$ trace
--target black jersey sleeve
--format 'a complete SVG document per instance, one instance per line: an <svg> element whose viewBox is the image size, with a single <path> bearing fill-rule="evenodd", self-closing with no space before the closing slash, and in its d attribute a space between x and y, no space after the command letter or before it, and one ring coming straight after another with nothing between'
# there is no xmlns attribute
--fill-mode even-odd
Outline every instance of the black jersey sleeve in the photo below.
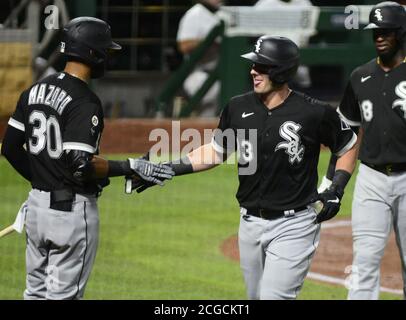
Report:
<svg viewBox="0 0 406 320"><path fill-rule="evenodd" d="M104 126L103 119L103 115L101 106L92 102L87 103L82 103L74 105L63 114L63 121L64 125L62 137L63 141L63 150L78 150L85 151L92 154L97 154L98 152L99 141Z"/></svg>
<svg viewBox="0 0 406 320"><path fill-rule="evenodd" d="M8 126L5 133L1 149L1 152L9 162L21 176L23 176L26 180L31 181L31 172L29 160L27 152L24 148L25 138L25 134L20 130L12 126Z"/></svg>
<svg viewBox="0 0 406 320"><path fill-rule="evenodd" d="M16 106L16 108L14 112L10 118L7 124L21 131L25 132L24 116L23 109L27 102L26 94L25 90L20 96Z"/></svg>
<svg viewBox="0 0 406 320"><path fill-rule="evenodd" d="M347 123L351 126L357 127L361 125L361 115L359 106L351 81L349 81L347 85L342 99L337 111Z"/></svg>
<svg viewBox="0 0 406 320"><path fill-rule="evenodd" d="M234 131L231 127L230 114L230 110L229 112L230 107L228 104L222 111L217 129L215 129L212 140L212 144L215 150L219 153L230 153L236 150L236 141Z"/></svg>
<svg viewBox="0 0 406 320"><path fill-rule="evenodd" d="M356 142L357 138L356 134L352 130L347 122L339 116L339 114L332 108L327 106L322 108L324 108L324 112L320 127L319 128L319 135L321 138L321 143L329 147L332 153L338 156L342 155L353 147Z"/></svg>

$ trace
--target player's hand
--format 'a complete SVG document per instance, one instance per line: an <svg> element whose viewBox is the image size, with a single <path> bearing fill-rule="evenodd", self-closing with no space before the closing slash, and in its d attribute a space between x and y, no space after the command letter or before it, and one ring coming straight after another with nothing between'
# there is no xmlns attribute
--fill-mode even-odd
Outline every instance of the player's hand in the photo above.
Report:
<svg viewBox="0 0 406 320"><path fill-rule="evenodd" d="M331 219L336 216L339 211L343 194L343 191L339 190L336 186L333 185L323 192L318 194L318 196L310 201L313 203L317 201L321 201L323 205L322 209L317 216L316 221L318 223Z"/></svg>
<svg viewBox="0 0 406 320"><path fill-rule="evenodd" d="M125 192L129 194L134 190L136 190L138 194L144 191L148 188L157 185L153 181L149 181L142 179L139 175L135 174L134 175L125 177L126 182L125 185ZM148 151L145 155L139 158L141 160L145 160L149 161L149 153ZM164 179L160 178L159 180L163 183ZM171 174L168 179L172 179L172 175Z"/></svg>
<svg viewBox="0 0 406 320"><path fill-rule="evenodd" d="M154 183L146 181L142 179L137 176L132 176L134 177L129 177L129 180L127 180L126 191L126 193L132 193L133 190L136 190L137 193L140 193L151 187L155 185Z"/></svg>
<svg viewBox="0 0 406 320"><path fill-rule="evenodd" d="M171 167L163 164L155 164L147 160L143 159L138 159L130 158L128 159L131 168L134 173L140 177L144 181L163 186L164 184L163 180L170 180L175 174Z"/></svg>

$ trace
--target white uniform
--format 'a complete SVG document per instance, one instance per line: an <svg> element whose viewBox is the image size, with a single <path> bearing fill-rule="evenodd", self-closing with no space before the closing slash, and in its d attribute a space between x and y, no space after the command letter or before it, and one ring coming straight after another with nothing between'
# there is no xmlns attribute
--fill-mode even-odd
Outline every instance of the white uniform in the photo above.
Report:
<svg viewBox="0 0 406 320"><path fill-rule="evenodd" d="M204 40L205 38L216 25L220 22L220 18L214 13L209 10L199 2L187 11L180 21L177 36L177 41L179 42L189 40ZM199 64L195 70L188 76L184 83L184 89L189 96L192 96L202 85L208 77L207 71L213 70L216 66L218 59L214 59L203 64ZM220 91L220 85L217 81L204 97L202 103L204 104L215 103Z"/></svg>

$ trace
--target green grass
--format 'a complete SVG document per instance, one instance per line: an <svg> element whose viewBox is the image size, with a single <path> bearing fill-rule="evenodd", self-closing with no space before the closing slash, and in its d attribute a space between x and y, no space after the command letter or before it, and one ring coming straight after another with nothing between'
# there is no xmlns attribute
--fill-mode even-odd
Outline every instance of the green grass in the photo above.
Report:
<svg viewBox="0 0 406 320"><path fill-rule="evenodd" d="M123 178L114 178L99 200L100 214L100 243L95 265L85 295L85 299L212 299L225 300L246 298L242 275L238 264L223 256L220 249L222 241L237 233L239 220L238 205L234 196L238 185L236 167L224 165L207 172L179 177L169 183L163 188L155 187L141 194L125 195ZM24 259L25 241L24 236L14 234L0 240L0 299L21 299L25 284ZM19 207L26 197L29 187L23 179L17 176L4 159L0 159L1 180L0 193L1 212L0 217L0 226L4 227L12 222ZM299 299L345 299L347 293L344 288L306 281ZM349 216L353 182L353 178L347 189L340 216ZM321 153L320 172L324 173L329 154ZM394 299L401 298L393 295L383 295L383 298Z"/></svg>

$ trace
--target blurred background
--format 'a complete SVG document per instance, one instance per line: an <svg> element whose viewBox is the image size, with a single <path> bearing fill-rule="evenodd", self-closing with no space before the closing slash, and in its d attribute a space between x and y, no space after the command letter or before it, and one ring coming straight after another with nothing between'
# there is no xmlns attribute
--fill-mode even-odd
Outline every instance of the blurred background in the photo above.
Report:
<svg viewBox="0 0 406 320"><path fill-rule="evenodd" d="M295 41L301 50L301 64L298 74L291 83L291 87L337 106L349 76L353 69L375 57L370 31L363 31L371 6L379 1L356 0L346 1L295 0L78 0L0 0L0 141L20 94L36 80L63 69L65 60L59 55L60 32L63 25L77 16L95 16L111 24L113 39L124 48L110 60L106 77L91 81L90 85L102 101L106 120L101 145L101 154L111 159L121 159L146 152L155 143L150 134L154 128L164 128L170 138L179 139L187 127L201 132L217 127L218 115L231 97L251 89L250 64L239 56L253 50L257 38L263 34L284 35ZM239 209L234 196L238 184L235 166L223 165L215 169L194 175L181 176L162 188L152 188L141 195L124 195L124 179L114 178L100 197L100 243L97 257L85 298L96 299L246 299L242 276L236 258L230 259L228 253L238 251L235 235L238 229ZM25 284L25 237L15 234L0 240L0 299L21 299ZM0 156L0 229L10 225L30 189L29 183L19 176L4 158ZM346 299L345 287L306 280L300 299ZM351 202L354 183L352 179L346 192L339 218L348 219L351 213ZM389 280L397 277L397 285L381 298L400 299L401 287L400 270L385 275ZM337 257L337 245L321 250L319 261L332 265L330 257ZM325 174L330 154L328 150L322 150L319 165L319 176ZM345 235L340 231L336 238L326 235L336 244L350 243L350 231ZM339 279L335 283L342 283L347 275L345 269L338 266ZM351 264L351 245L347 245L347 258L344 263ZM181 147L188 143L181 139ZM223 249L231 243L231 249Z"/></svg>
<svg viewBox="0 0 406 320"><path fill-rule="evenodd" d="M27 0L1 0L0 5L0 116L7 119L13 110L19 93L33 81L51 72L63 70L64 61L58 54L60 29L46 29L45 22L52 11L46 11L48 5L58 6L59 27L74 17L86 15L104 19L111 25L114 40L122 45L123 50L112 59L106 78L92 82L92 87L101 98L106 116L112 118L141 118L205 116L212 117L218 115L230 97L250 89L249 65L238 56L252 49L255 39L264 33L286 35L301 43L302 59L301 78L291 85L318 98L335 103L339 100L345 82L354 67L374 57L370 34L357 29L349 30L343 26L348 15L344 10L347 5L367 6L379 2L364 0L341 1L305 0L275 0L260 10L256 7L262 0L224 0L216 14L225 25L201 51L209 50L213 42L218 44L216 68L210 70L213 76L206 89L193 95L183 85L185 80L199 64L204 54L197 54L197 61L191 61L196 50L186 54L180 51L177 36L181 19L189 9L199 2L214 2L210 0L199 1L189 0L71 0L67 1ZM213 84L218 86L208 112L204 112L205 96ZM366 23L368 7L360 11L359 28ZM276 2L290 4L290 11L281 11ZM194 24L205 23L197 19Z"/></svg>

